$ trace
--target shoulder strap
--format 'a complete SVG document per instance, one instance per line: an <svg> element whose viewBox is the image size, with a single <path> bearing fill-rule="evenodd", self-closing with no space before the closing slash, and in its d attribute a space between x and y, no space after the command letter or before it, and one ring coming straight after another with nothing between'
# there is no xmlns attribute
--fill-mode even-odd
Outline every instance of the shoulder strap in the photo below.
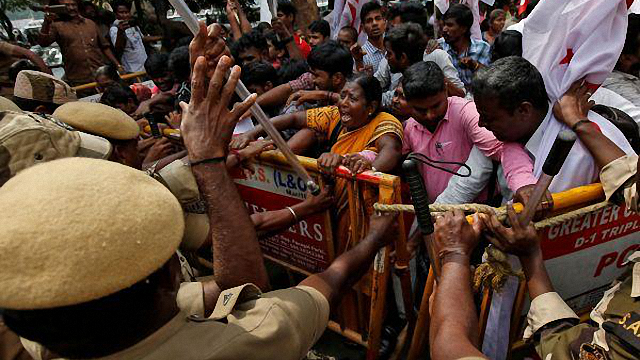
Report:
<svg viewBox="0 0 640 360"><path fill-rule="evenodd" d="M329 138L326 149L326 152L330 152L330 151L333 146L337 141L342 128L342 123L343 122L339 121L338 122L332 131Z"/></svg>

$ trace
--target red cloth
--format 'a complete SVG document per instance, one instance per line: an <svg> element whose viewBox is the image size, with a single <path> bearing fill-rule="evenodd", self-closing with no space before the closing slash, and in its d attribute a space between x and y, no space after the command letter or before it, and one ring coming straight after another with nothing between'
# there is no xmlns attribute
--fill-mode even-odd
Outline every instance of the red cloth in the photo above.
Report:
<svg viewBox="0 0 640 360"><path fill-rule="evenodd" d="M302 54L302 56L306 59L309 54L311 50L311 48L306 41L302 40L299 36L294 34L294 40L299 49Z"/></svg>

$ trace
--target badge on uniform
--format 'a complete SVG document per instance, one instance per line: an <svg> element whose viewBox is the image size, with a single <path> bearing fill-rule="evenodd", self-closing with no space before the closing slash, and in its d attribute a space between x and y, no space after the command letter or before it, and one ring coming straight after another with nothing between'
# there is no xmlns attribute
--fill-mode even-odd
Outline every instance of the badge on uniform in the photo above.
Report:
<svg viewBox="0 0 640 360"><path fill-rule="evenodd" d="M580 360L608 360L607 353L603 347L594 344L588 343L583 343L580 348L579 357Z"/></svg>

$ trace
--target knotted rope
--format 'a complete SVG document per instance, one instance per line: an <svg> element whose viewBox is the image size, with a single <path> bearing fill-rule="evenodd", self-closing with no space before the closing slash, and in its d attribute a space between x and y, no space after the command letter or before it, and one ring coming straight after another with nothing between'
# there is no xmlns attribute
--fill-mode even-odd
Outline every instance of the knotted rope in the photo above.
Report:
<svg viewBox="0 0 640 360"><path fill-rule="evenodd" d="M515 276L521 279L525 278L522 272L513 270L506 254L498 249L494 246L488 246L485 250L484 257L486 261L477 267L474 276L474 288L477 292L481 287L490 287L495 291L500 291L506 282L509 276ZM429 206L431 213L441 213L458 209L468 213L476 213L495 214L500 222L505 222L506 216L506 207L496 208L482 204L462 204L458 205L444 204L433 204ZM534 223L536 230L540 230L547 227L558 225L613 204L607 201L581 208ZM399 204L385 204L375 203L373 207L376 212L406 212L415 213L413 205Z"/></svg>

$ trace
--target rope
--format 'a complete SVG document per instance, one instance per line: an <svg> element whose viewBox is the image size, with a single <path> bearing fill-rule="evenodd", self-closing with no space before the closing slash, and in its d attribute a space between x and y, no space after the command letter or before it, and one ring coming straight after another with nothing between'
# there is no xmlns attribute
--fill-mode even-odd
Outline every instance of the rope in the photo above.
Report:
<svg viewBox="0 0 640 360"><path fill-rule="evenodd" d="M484 257L486 261L476 267L474 275L474 289L477 291L484 287L490 287L495 291L501 291L509 276L515 276L522 280L525 277L521 271L514 272L506 254L493 246L488 246L485 250ZM500 222L506 221L506 207L496 208L482 204L462 204L458 205L444 204L433 204L429 206L431 213L438 213L450 211L458 209L468 213L478 213L495 214ZM596 204L581 208L534 223L536 230L540 230L547 227L559 225L589 213L613 204L607 201ZM399 204L383 204L375 203L373 207L375 211L382 212L406 212L415 213L413 205Z"/></svg>

